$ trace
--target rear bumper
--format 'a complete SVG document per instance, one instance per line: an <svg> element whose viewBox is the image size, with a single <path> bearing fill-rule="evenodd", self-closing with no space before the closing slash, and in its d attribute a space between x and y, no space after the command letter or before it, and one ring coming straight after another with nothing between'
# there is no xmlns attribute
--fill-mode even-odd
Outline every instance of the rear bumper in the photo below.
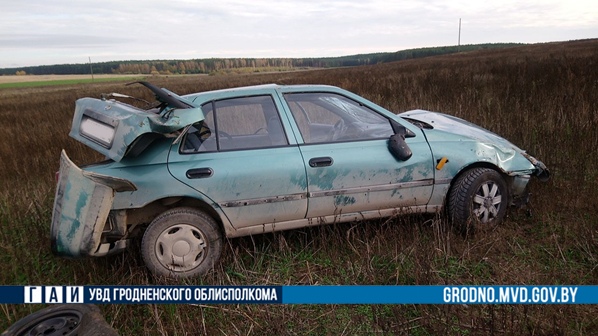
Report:
<svg viewBox="0 0 598 336"><path fill-rule="evenodd" d="M115 191L137 190L131 182L125 180L84 171L71 161L63 149L61 155L59 177L54 202L51 229L51 247L54 254L67 257L101 256L114 253L123 250L127 245L127 240L122 240L110 243L102 242L102 236L113 203Z"/></svg>

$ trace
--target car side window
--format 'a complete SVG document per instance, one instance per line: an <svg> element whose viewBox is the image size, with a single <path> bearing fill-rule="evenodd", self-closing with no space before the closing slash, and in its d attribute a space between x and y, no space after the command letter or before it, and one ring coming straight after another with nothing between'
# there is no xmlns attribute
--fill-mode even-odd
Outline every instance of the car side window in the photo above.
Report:
<svg viewBox="0 0 598 336"><path fill-rule="evenodd" d="M315 143L349 141L387 138L394 133L389 120L369 108L341 95L330 93L285 93L285 99L299 128L305 143Z"/></svg>
<svg viewBox="0 0 598 336"><path fill-rule="evenodd" d="M217 151L274 147L287 145L288 143L280 118L272 97L268 96L256 96L228 99L211 102L201 106L205 119L201 122L194 124L189 130L186 136L182 151L186 153L212 151Z"/></svg>

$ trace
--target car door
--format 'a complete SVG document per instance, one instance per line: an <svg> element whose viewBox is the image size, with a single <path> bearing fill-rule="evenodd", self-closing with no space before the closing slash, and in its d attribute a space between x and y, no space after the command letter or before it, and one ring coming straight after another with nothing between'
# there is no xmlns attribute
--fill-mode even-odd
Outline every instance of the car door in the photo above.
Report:
<svg viewBox="0 0 598 336"><path fill-rule="evenodd" d="M433 161L430 149L422 133L406 140L414 155L405 161L397 160L388 150L388 139L394 133L392 125L388 118L363 104L340 94L328 92L293 92L284 94L284 98L304 141L300 146L307 172L308 204L307 218L403 207L412 207L426 205L430 198L433 188Z"/></svg>
<svg viewBox="0 0 598 336"><path fill-rule="evenodd" d="M168 166L171 173L177 179L204 194L221 208L236 229L267 223L273 223L304 218L307 210L305 170L301 154L296 144L290 145L273 96L268 94L224 99L208 102L201 106L205 117L204 122L199 122L190 127L179 145L174 145L169 156Z"/></svg>

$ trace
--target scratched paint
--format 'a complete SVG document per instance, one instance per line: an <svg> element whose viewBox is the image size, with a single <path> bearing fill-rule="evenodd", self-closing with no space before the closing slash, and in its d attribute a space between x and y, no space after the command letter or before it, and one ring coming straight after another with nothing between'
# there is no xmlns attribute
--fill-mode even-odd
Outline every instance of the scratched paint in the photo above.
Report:
<svg viewBox="0 0 598 336"><path fill-rule="evenodd" d="M103 179L110 184L111 180L113 185L123 189L125 184L122 180L110 177L96 176L92 179L86 177L89 173L84 172L73 163L63 150L61 157L61 162L59 183L54 202L51 228L52 248L55 253L63 256L78 257L96 254L100 248L100 238L110 210L114 196L114 190L109 186L95 181ZM131 184L129 188L136 188Z"/></svg>
<svg viewBox="0 0 598 336"><path fill-rule="evenodd" d="M73 164L63 151L61 158L60 178L59 185L63 188L63 192L57 193L55 200L52 227L52 237L54 250L57 254L74 257L85 255L90 253L90 251L82 251L81 247L87 244L91 237L83 221L87 218L90 205L90 196L93 192L94 187L93 182L83 177L81 170Z"/></svg>
<svg viewBox="0 0 598 336"><path fill-rule="evenodd" d="M355 204L356 200L355 197L349 196L339 195L341 196L335 196L334 201L335 206L345 206Z"/></svg>
<svg viewBox="0 0 598 336"><path fill-rule="evenodd" d="M434 175L431 168L432 162L432 155L429 147L421 132L419 137L409 139L409 144L414 154L408 161L397 161L387 148L387 139L364 141L356 143L339 143L320 145L301 146L308 177L308 192L318 196L308 198L308 217L328 216L332 208L339 213L351 213L359 211L425 204L432 194L432 186L412 186L399 190L361 190L360 188L371 186L382 186L428 179L432 180ZM325 167L309 167L309 160L315 157L333 157L333 165ZM332 192L329 197L325 192Z"/></svg>
<svg viewBox="0 0 598 336"><path fill-rule="evenodd" d="M174 145L169 156L168 168L171 175L183 184L189 186L219 204L232 203L245 200L266 199L272 199L279 196L290 195L306 194L307 188L305 169L300 151L296 146L266 149L256 149L248 151L231 151L202 153L189 155L179 153L178 148ZM236 229L243 227L269 222L291 220L305 217L307 210L307 197L297 199L292 199L283 202L261 203L250 202L247 206L240 206L222 207L221 210ZM209 167L215 172L210 178L190 179L185 175L188 169L195 168L204 168Z"/></svg>

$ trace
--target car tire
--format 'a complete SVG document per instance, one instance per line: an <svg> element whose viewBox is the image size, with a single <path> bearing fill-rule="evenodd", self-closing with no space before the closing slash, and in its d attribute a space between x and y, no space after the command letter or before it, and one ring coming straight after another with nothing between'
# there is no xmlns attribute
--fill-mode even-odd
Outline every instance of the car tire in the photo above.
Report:
<svg viewBox="0 0 598 336"><path fill-rule="evenodd" d="M219 260L222 252L223 240L219 226L212 217L194 208L174 208L163 213L154 219L144 233L141 246L142 256L147 268L155 275L173 278L186 278L200 276L210 271Z"/></svg>
<svg viewBox="0 0 598 336"><path fill-rule="evenodd" d="M474 168L466 171L457 178L450 191L448 199L448 214L453 223L465 230L485 230L494 228L502 221L506 213L508 202L508 190L507 185L502 175L495 170L488 168Z"/></svg>
<svg viewBox="0 0 598 336"><path fill-rule="evenodd" d="M98 307L94 305L76 304L61 304L59 305L53 305L31 314L19 320L2 333L3 336L40 335L101 336L99 335L114 336L119 334L112 328L111 328L102 316Z"/></svg>

